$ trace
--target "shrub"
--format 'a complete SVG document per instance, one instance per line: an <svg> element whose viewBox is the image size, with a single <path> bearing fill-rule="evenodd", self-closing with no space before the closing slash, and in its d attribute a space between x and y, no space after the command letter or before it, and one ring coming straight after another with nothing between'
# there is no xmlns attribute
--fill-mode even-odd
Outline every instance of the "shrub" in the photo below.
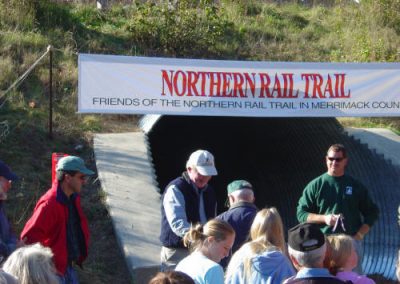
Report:
<svg viewBox="0 0 400 284"><path fill-rule="evenodd" d="M125 28L130 32L129 36L133 45L138 46L144 54L153 55L166 55L180 57L207 57L207 54L212 56L214 51L212 47L223 38L224 31L231 23L225 20L216 5L212 4L202 3L197 7L191 8L191 2L182 1L174 6L167 4L161 4L157 5L149 3L138 4L135 12Z"/></svg>
<svg viewBox="0 0 400 284"><path fill-rule="evenodd" d="M0 29L5 30L11 30L28 31L33 29L35 24L35 11L34 0L0 0Z"/></svg>

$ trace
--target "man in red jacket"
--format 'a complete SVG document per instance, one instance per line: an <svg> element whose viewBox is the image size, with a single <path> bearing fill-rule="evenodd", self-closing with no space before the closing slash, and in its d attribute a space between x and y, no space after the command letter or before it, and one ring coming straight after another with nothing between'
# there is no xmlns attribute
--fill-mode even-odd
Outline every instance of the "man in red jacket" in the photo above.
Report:
<svg viewBox="0 0 400 284"><path fill-rule="evenodd" d="M21 234L21 239L27 244L39 242L43 245L51 248L54 254L54 260L56 269L62 283L74 284L79 283L74 266L76 264L80 266L87 256L89 236L88 222L81 208L79 193L86 180L86 175L94 175L93 171L87 169L82 159L74 156L68 156L59 160L56 169L57 180L53 181L52 187L39 199L36 205L32 216L26 224Z"/></svg>

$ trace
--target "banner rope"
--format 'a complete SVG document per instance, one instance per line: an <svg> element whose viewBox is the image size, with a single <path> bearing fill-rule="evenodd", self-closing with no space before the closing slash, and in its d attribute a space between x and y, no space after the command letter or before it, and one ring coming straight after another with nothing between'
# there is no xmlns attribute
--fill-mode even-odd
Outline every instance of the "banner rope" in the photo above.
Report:
<svg viewBox="0 0 400 284"><path fill-rule="evenodd" d="M13 83L4 93L0 95L0 108L4 105L7 100L7 98L4 98L11 90L19 86L33 70L49 52L51 48L51 46L49 45L46 50L30 67L16 80Z"/></svg>
<svg viewBox="0 0 400 284"><path fill-rule="evenodd" d="M44 53L16 80L10 85L8 89L1 94L0 95L0 110L8 99L6 96L11 90L18 87L27 77L33 70L51 50L51 45L49 45ZM9 124L7 120L5 120L0 122L0 143L2 143L6 138L9 135L10 131Z"/></svg>

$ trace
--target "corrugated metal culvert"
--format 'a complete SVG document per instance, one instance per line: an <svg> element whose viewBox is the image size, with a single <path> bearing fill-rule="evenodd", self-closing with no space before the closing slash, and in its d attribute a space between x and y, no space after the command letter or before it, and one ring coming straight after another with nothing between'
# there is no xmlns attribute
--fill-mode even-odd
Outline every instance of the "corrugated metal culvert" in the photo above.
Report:
<svg viewBox="0 0 400 284"><path fill-rule="evenodd" d="M373 199L379 206L381 213L378 221L364 240L363 270L367 274L379 273L388 278L393 278L400 241L397 213L400 199L400 169L392 165L366 146L346 135L335 118L249 118L215 117L163 116L146 116L142 120L142 128L147 133L158 182L162 191L170 180L181 174L185 169L186 158L196 149L206 149L214 154L219 175L211 181L217 192L220 211L226 210L223 206L226 196L226 185L234 179L245 179L250 181L255 189L257 207L276 206L281 213L286 229L297 223L295 212L298 200L306 184L314 178L326 171L324 156L330 144L343 143L349 151L349 162L347 173L355 177L367 186Z"/></svg>

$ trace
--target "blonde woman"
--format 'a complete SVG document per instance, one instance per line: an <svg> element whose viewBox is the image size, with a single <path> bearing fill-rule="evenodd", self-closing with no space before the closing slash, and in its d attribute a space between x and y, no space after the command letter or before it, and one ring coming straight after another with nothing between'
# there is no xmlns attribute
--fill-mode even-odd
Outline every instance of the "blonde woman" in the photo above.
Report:
<svg viewBox="0 0 400 284"><path fill-rule="evenodd" d="M199 224L189 230L185 235L183 239L185 246L189 248L192 253L179 262L176 268L176 271L180 271L185 273L191 277L197 284L224 284L224 275L222 267L218 264L222 259L228 255L235 238L235 230L226 222L221 220L213 219L204 224L204 226Z"/></svg>
<svg viewBox="0 0 400 284"><path fill-rule="evenodd" d="M330 246L328 258L325 262L328 266L330 273L340 279L345 281L350 280L354 284L374 284L375 282L369 278L364 275L360 275L352 271L356 267L358 263L358 259L353 238L347 235L340 234L338 235L331 235L327 237L329 243L329 248Z"/></svg>
<svg viewBox="0 0 400 284"><path fill-rule="evenodd" d="M264 209L258 212L251 227L250 234L251 241L243 245L233 256L228 266L225 281L226 284L265 283L279 283L295 274L295 270L286 255L286 245L284 238L283 224L279 213L275 207Z"/></svg>

